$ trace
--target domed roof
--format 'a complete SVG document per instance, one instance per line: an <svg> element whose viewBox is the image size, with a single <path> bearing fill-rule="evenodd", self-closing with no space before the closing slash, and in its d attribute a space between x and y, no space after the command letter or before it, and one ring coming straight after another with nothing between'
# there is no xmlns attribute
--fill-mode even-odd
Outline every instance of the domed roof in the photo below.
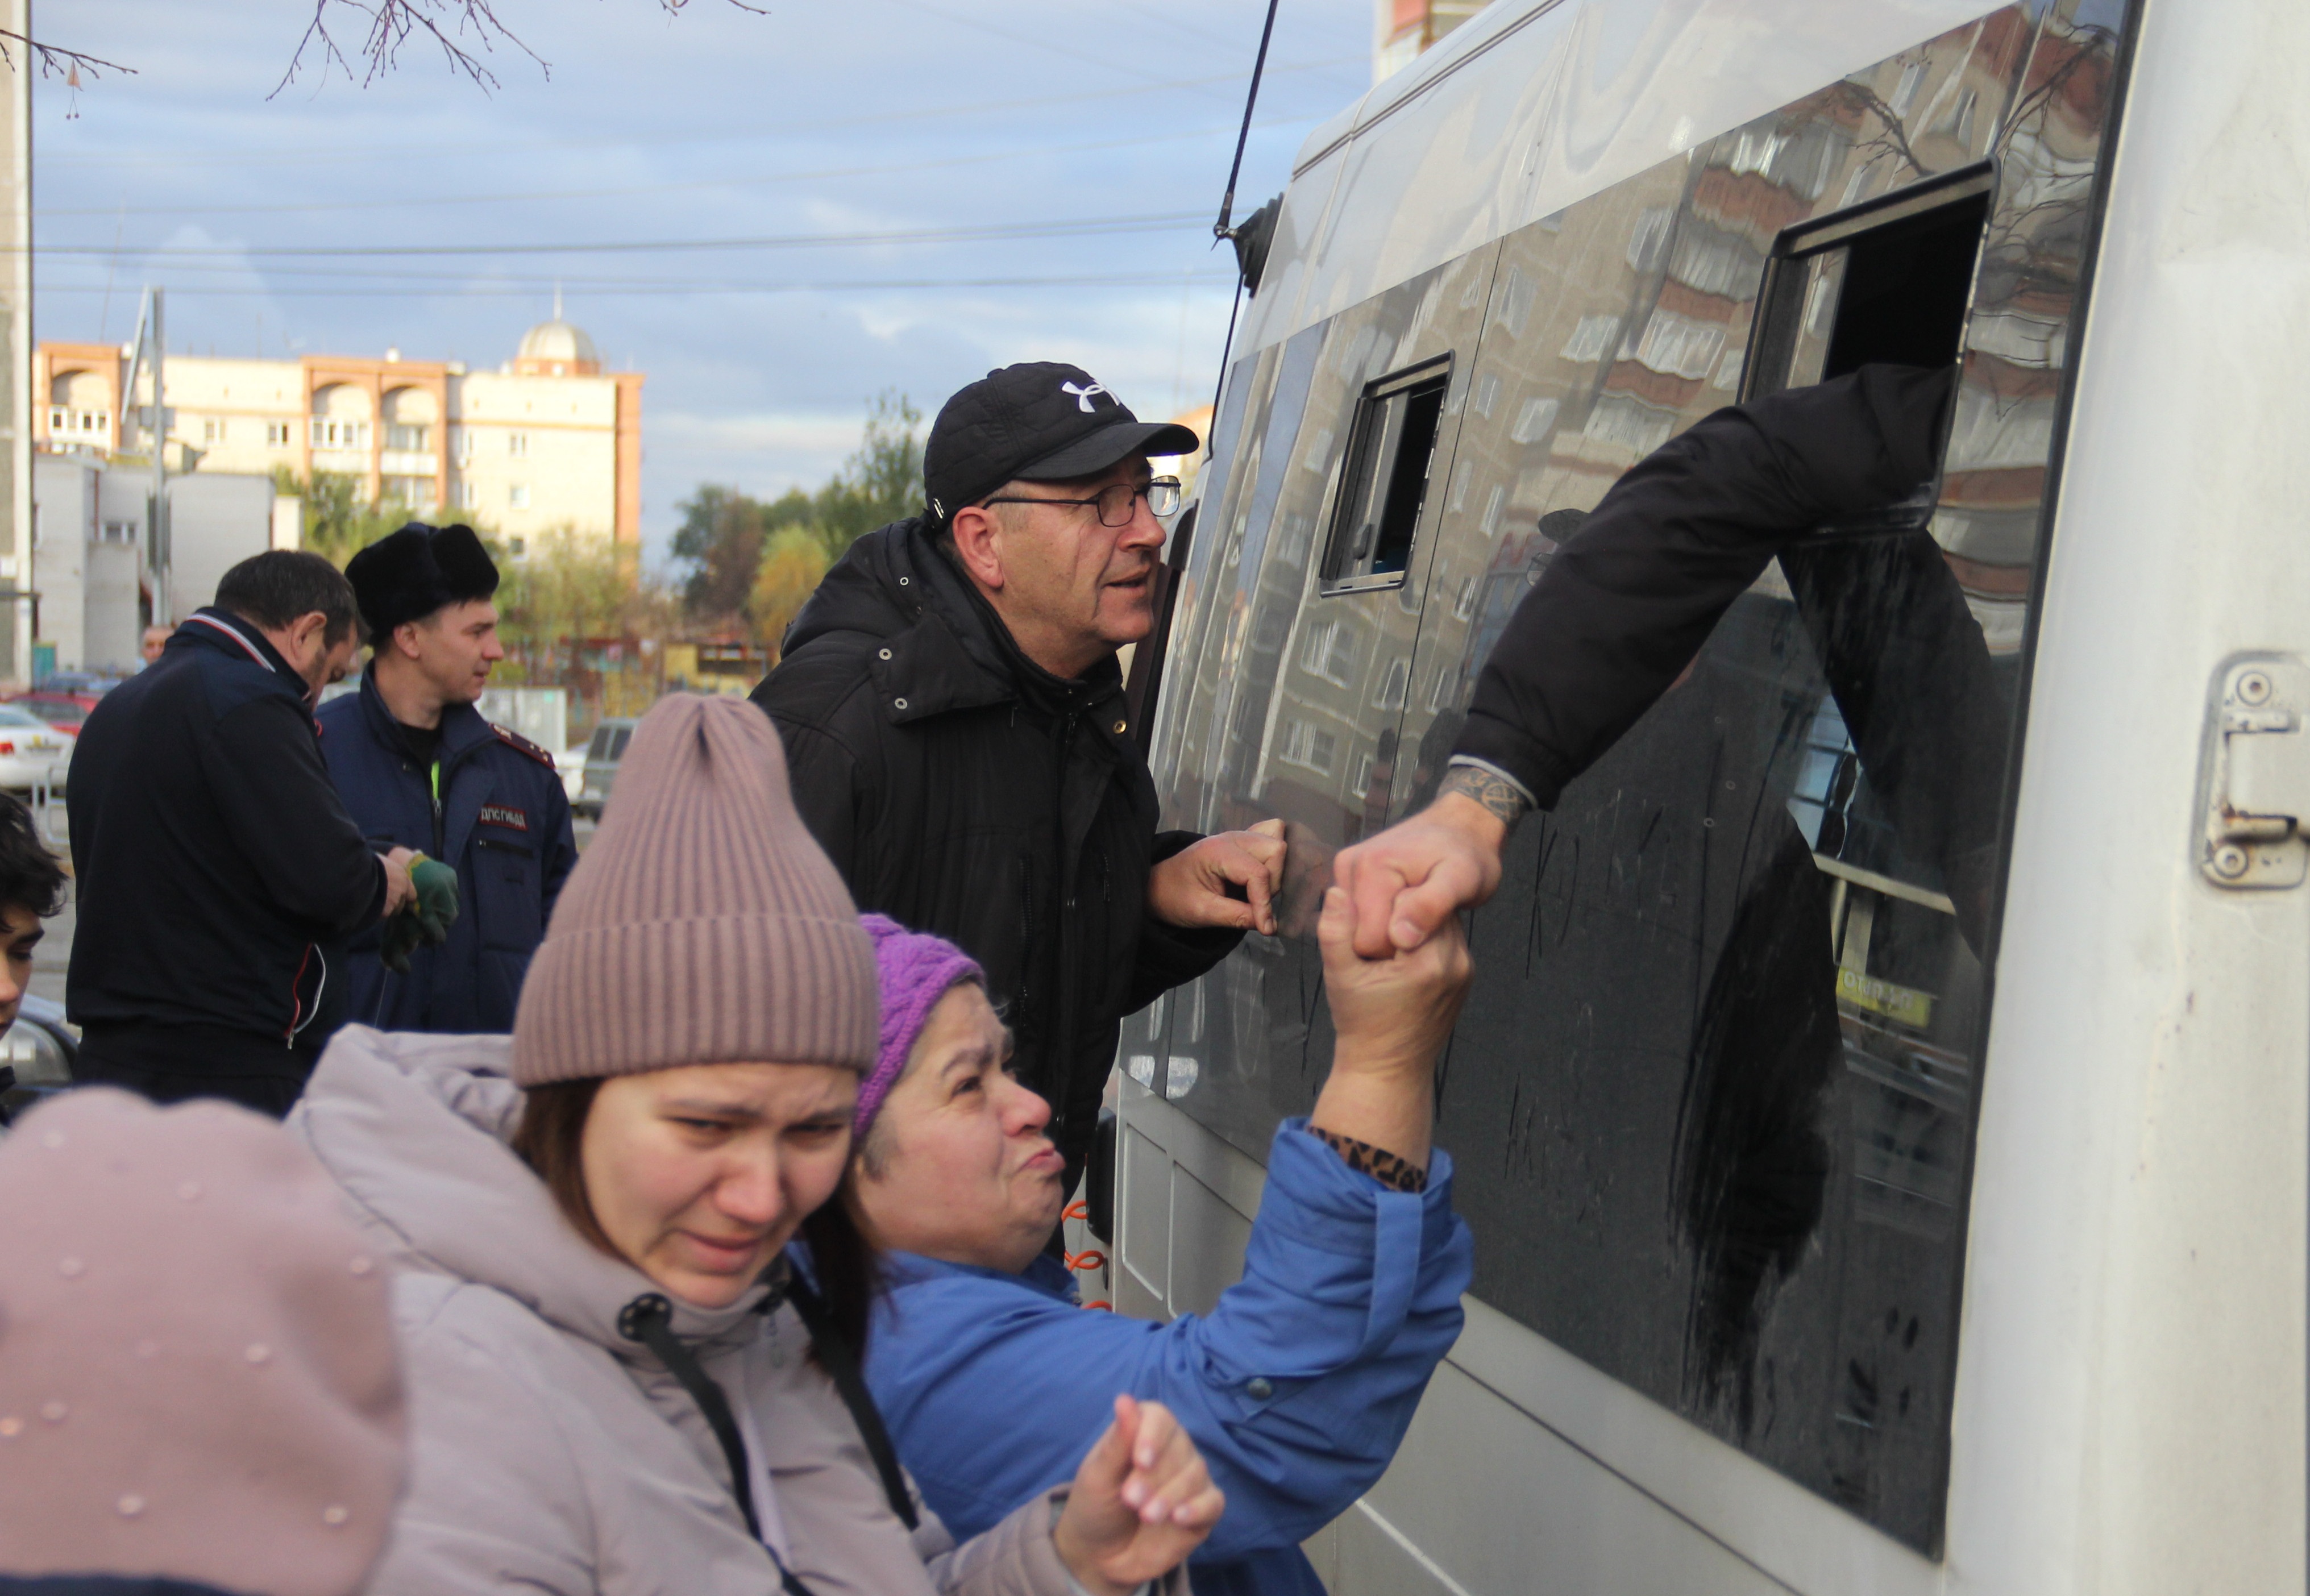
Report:
<svg viewBox="0 0 2310 1596"><path fill-rule="evenodd" d="M599 370L600 356L591 338L581 329L557 317L532 327L521 340L517 359L525 361L563 363L574 369L583 367Z"/></svg>

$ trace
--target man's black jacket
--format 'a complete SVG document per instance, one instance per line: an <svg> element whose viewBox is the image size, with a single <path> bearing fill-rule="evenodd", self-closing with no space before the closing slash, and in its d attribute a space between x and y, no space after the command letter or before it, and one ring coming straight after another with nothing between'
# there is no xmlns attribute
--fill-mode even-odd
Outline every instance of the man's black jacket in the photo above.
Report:
<svg viewBox="0 0 2310 1596"><path fill-rule="evenodd" d="M859 907L951 939L986 967L991 997L1014 1031L1019 1077L1054 1105L1053 1135L1073 1173L1083 1164L1123 1017L1216 964L1240 941L1237 931L1181 931L1149 918L1143 904L1150 866L1196 840L1191 833L1157 834L1154 785L1125 721L1120 672L1111 658L1081 679L1063 682L1030 662L917 519L868 533L831 569L786 638L784 661L752 695L780 727L799 812L848 883Z"/></svg>
<svg viewBox="0 0 2310 1596"><path fill-rule="evenodd" d="M79 912L66 991L70 1018L84 1026L198 1027L242 1034L255 1045L291 1048L341 998L343 939L382 915L385 873L328 779L303 681L249 621L210 608L180 625L157 663L106 695L84 723L66 787Z"/></svg>

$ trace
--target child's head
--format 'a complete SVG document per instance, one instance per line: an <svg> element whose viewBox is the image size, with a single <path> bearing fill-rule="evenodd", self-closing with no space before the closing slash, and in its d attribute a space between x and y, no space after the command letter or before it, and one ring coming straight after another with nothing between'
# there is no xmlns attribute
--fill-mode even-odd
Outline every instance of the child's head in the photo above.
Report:
<svg viewBox="0 0 2310 1596"><path fill-rule="evenodd" d="M30 976L34 949L44 934L42 920L63 908L66 879L56 856L41 839L28 808L14 797L0 793L0 1029L13 1022Z"/></svg>

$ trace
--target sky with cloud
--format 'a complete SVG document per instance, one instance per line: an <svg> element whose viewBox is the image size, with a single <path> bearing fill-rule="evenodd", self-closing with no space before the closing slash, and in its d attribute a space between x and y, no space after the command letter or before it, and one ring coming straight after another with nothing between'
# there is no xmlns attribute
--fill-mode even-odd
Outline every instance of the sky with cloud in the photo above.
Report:
<svg viewBox="0 0 2310 1596"><path fill-rule="evenodd" d="M612 366L645 372L645 541L661 551L684 496L708 481L765 495L818 483L855 445L872 396L895 388L926 410L991 366L1021 359L1080 362L1143 413L1169 413L1208 399L1234 285L1230 259L1210 246L1264 7L1250 0L768 0L760 11L708 0L492 0L514 39L464 39L497 81L490 89L455 75L436 48L412 37L394 71L366 84L322 67L317 44L284 87L313 0L49 0L36 10L37 36L135 69L35 88L36 335L59 341L129 336L143 287L166 286L170 349L217 354L382 353L496 366L551 308L555 290ZM1282 0L1238 200L1238 217L1281 188L1305 135L1368 86L1372 0ZM364 17L337 4L330 20L357 73Z"/></svg>

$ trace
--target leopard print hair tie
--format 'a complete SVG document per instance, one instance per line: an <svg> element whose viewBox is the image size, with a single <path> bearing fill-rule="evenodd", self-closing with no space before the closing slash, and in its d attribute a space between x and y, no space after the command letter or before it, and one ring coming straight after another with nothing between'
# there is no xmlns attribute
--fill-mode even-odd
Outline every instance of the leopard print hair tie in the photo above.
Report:
<svg viewBox="0 0 2310 1596"><path fill-rule="evenodd" d="M1310 1126L1311 1132L1336 1151L1350 1167L1368 1175L1390 1189L1417 1194L1426 1191L1428 1171L1397 1155L1353 1138Z"/></svg>

